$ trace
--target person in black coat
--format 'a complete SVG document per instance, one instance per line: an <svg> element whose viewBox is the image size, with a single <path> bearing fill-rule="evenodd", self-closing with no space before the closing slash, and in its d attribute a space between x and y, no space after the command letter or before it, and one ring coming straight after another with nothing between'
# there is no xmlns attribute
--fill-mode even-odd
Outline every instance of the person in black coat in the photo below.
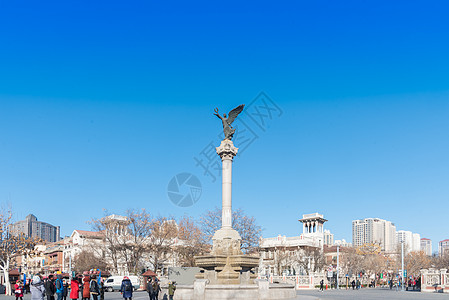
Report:
<svg viewBox="0 0 449 300"><path fill-rule="evenodd" d="M68 283L66 280L63 285L63 300L66 300L67 299L68 291Z"/></svg>
<svg viewBox="0 0 449 300"><path fill-rule="evenodd" d="M55 300L54 295L56 293L56 289L53 275L49 275L47 280L44 285L47 298L47 300Z"/></svg>
<svg viewBox="0 0 449 300"><path fill-rule="evenodd" d="M154 300L154 291L151 276L148 280L146 287L146 291L147 291L149 295L149 299L152 300Z"/></svg>
<svg viewBox="0 0 449 300"><path fill-rule="evenodd" d="M155 278L153 284L153 293L154 297L153 297L154 299L152 300L158 300L159 294L159 293L161 290L159 282L157 278Z"/></svg>

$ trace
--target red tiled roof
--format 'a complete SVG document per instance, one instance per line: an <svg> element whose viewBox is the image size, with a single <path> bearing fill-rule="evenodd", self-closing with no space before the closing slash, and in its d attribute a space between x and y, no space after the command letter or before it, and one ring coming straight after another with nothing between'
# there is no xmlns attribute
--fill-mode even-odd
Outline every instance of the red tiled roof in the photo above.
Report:
<svg viewBox="0 0 449 300"><path fill-rule="evenodd" d="M10 276L18 276L22 274L16 269L14 270L10 270L9 273Z"/></svg>
<svg viewBox="0 0 449 300"><path fill-rule="evenodd" d="M143 276L149 276L153 277L158 275L157 274L150 270L146 271L146 272L141 275Z"/></svg>
<svg viewBox="0 0 449 300"><path fill-rule="evenodd" d="M449 239L445 239L445 240L440 241L440 243L445 242L449 242Z"/></svg>

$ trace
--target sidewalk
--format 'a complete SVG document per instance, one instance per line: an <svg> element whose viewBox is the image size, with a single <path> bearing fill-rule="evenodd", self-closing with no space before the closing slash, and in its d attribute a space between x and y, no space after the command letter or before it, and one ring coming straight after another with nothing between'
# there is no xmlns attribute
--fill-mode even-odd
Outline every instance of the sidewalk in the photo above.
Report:
<svg viewBox="0 0 449 300"><path fill-rule="evenodd" d="M380 299L397 300L417 300L421 299L425 300L444 299L449 299L449 294L437 293L427 293L415 291L399 291L381 288L365 288L358 290L348 290L344 289L338 290L328 290L321 292L318 290L311 290L297 291L297 300L357 300L361 299L366 300L376 300Z"/></svg>

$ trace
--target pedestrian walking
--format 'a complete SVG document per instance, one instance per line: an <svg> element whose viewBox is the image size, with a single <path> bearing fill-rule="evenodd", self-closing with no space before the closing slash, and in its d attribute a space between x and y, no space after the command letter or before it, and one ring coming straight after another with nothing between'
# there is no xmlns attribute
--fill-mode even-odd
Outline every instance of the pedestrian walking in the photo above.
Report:
<svg viewBox="0 0 449 300"><path fill-rule="evenodd" d="M168 290L169 296L169 300L173 300L174 295L176 288L176 282L169 282Z"/></svg>
<svg viewBox="0 0 449 300"><path fill-rule="evenodd" d="M92 296L93 300L98 300L98 296L100 292L98 283L95 275L92 275L89 286L90 292Z"/></svg>
<svg viewBox="0 0 449 300"><path fill-rule="evenodd" d="M62 300L64 292L64 283L62 279L62 275L60 274L58 274L55 283L56 290L57 300Z"/></svg>
<svg viewBox="0 0 449 300"><path fill-rule="evenodd" d="M320 291L323 291L324 289L324 282L323 278L320 282Z"/></svg>
<svg viewBox="0 0 449 300"><path fill-rule="evenodd" d="M71 286L70 295L70 299L75 300L77 300L79 298L80 286L79 281L75 279L77 278L72 278L70 285Z"/></svg>
<svg viewBox="0 0 449 300"><path fill-rule="evenodd" d="M132 284L130 280L127 276L125 276L121 284L121 294L122 294L124 299L126 300L127 299L132 300L133 292L133 288Z"/></svg>
<svg viewBox="0 0 449 300"><path fill-rule="evenodd" d="M160 286L159 281L156 277L154 280L153 286L153 290L154 300L158 300L159 296L159 293L161 290Z"/></svg>
<svg viewBox="0 0 449 300"><path fill-rule="evenodd" d="M355 287L356 284L354 279L351 283L352 288L354 291Z"/></svg>
<svg viewBox="0 0 449 300"><path fill-rule="evenodd" d="M47 298L47 300L55 300L54 295L56 291L56 290L54 282L54 277L53 275L49 275L44 285L45 287L45 291Z"/></svg>
<svg viewBox="0 0 449 300"><path fill-rule="evenodd" d="M24 283L24 290L25 294L29 293L30 291L30 279L26 279L26 281Z"/></svg>
<svg viewBox="0 0 449 300"><path fill-rule="evenodd" d="M105 289L104 286L104 278L102 277L100 277L100 300L104 300Z"/></svg>
<svg viewBox="0 0 449 300"><path fill-rule="evenodd" d="M63 300L67 300L68 292L68 287L69 289L68 283L65 279L63 285Z"/></svg>
<svg viewBox="0 0 449 300"><path fill-rule="evenodd" d="M150 300L154 300L154 291L151 277L149 277L149 278L146 285L146 290L149 296L149 298Z"/></svg>
<svg viewBox="0 0 449 300"><path fill-rule="evenodd" d="M44 286L44 284L40 275L35 275L32 280L31 285L30 283L31 300L44 300L44 296L46 295L46 290Z"/></svg>
<svg viewBox="0 0 449 300"><path fill-rule="evenodd" d="M20 298L20 300L23 300L23 285L21 281L22 280L17 280L15 285L14 287L15 291L14 291L16 299L17 300Z"/></svg>
<svg viewBox="0 0 449 300"><path fill-rule="evenodd" d="M83 299L83 289L84 291L83 276L81 275L80 274L77 278L77 280L79 284L79 288L80 298Z"/></svg>
<svg viewBox="0 0 449 300"><path fill-rule="evenodd" d="M82 299L85 300L90 300L90 277L87 275L85 275L83 279L83 284Z"/></svg>

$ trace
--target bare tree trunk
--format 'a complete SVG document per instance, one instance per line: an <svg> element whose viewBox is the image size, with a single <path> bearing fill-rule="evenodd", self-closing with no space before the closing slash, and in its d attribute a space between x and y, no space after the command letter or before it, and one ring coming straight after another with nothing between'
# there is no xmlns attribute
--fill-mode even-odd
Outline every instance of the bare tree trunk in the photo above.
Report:
<svg viewBox="0 0 449 300"><path fill-rule="evenodd" d="M9 258L8 258L4 267L2 267L3 275L4 273L5 283L5 295L10 296L12 296L11 285L9 279Z"/></svg>

